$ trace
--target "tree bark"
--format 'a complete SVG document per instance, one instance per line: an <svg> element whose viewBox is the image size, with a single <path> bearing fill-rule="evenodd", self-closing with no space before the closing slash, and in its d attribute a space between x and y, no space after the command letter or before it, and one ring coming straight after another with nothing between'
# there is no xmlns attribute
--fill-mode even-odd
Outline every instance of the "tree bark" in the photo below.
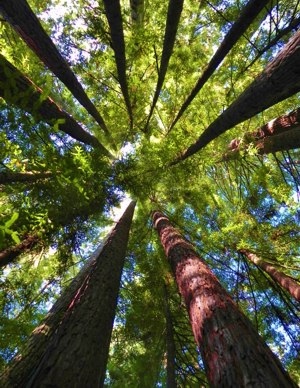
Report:
<svg viewBox="0 0 300 388"><path fill-rule="evenodd" d="M252 143L257 147L260 154L274 153L280 151L299 148L300 144L299 136L300 122L300 108L298 108L286 115L279 116L278 118L272 120L255 131L244 135L245 143L238 139L233 139L228 146L229 152L224 154L222 160L229 160L235 158L238 154L238 152L245 149L248 143Z"/></svg>
<svg viewBox="0 0 300 388"><path fill-rule="evenodd" d="M105 11L107 19L109 24L112 42L113 50L114 50L118 76L119 81L124 98L130 121L132 128L133 122L133 118L131 105L128 90L127 80L126 73L126 63L125 46L121 11L120 4L120 0L104 0Z"/></svg>
<svg viewBox="0 0 300 388"><path fill-rule="evenodd" d="M163 50L161 59L159 72L158 79L155 92L150 110L144 130L144 132L147 132L149 123L152 115L160 93L166 75L169 62L173 49L174 45L179 22L183 6L184 0L169 0L168 11L167 16L165 33L164 37Z"/></svg>
<svg viewBox="0 0 300 388"><path fill-rule="evenodd" d="M42 180L49 178L50 178L54 175L50 172L19 172L7 171L4 171L0 172L0 185L4 185L12 183L22 182L29 183L33 183L37 181Z"/></svg>
<svg viewBox="0 0 300 388"><path fill-rule="evenodd" d="M106 155L111 158L113 158L109 151L99 142L97 138L84 130L69 114L64 111L49 97L44 98L42 90L35 85L30 79L26 77L3 56L0 53L0 96L4 98L6 102L24 110L32 114L37 121L44 121L52 126L58 121L58 128L76 140L100 149Z"/></svg>
<svg viewBox="0 0 300 388"><path fill-rule="evenodd" d="M266 137L263 139L256 142L255 145L258 150L258 153L262 155L265 154L274 153L282 151L286 151L300 148L300 126L286 132L279 134L275 136Z"/></svg>
<svg viewBox="0 0 300 388"><path fill-rule="evenodd" d="M154 226L157 231L169 262L172 268L180 293L184 299L190 319L195 339L201 353L208 379L212 387L292 387L296 386L282 367L279 361L262 340L249 321L236 306L231 298L204 262L196 253L192 245L184 239L181 235L170 223L167 217L156 210L153 215Z"/></svg>
<svg viewBox="0 0 300 388"><path fill-rule="evenodd" d="M259 267L264 271L277 283L283 288L294 298L298 301L300 301L300 285L294 280L268 263L259 258L258 256L246 249L240 249L239 252L245 255L247 259Z"/></svg>
<svg viewBox="0 0 300 388"><path fill-rule="evenodd" d="M0 251L0 268L3 267L12 262L21 254L29 251L30 250L38 243L39 239L37 235L29 235L29 236L25 238L22 242L18 244Z"/></svg>
<svg viewBox="0 0 300 388"><path fill-rule="evenodd" d="M175 119L171 125L169 131L170 132L184 113L188 107L205 84L238 40L244 33L253 21L267 4L268 4L269 0L250 0L245 7L237 21L233 25L226 36L218 49L207 66L202 75L186 100L183 104L178 113Z"/></svg>
<svg viewBox="0 0 300 388"><path fill-rule="evenodd" d="M167 377L166 388L177 388L176 377L176 367L175 363L176 357L176 349L174 339L174 335L172 317L169 304L169 297L168 292L167 285L164 285L164 297L165 307L166 329L166 340L167 362Z"/></svg>
<svg viewBox="0 0 300 388"><path fill-rule="evenodd" d="M51 39L47 34L43 28L35 14L33 13L26 0L1 0L0 7L0 12L30 48L51 71L63 82L81 104L94 118L103 130L107 133L108 131L103 119L92 102L90 100L65 59L61 55Z"/></svg>
<svg viewBox="0 0 300 388"><path fill-rule="evenodd" d="M300 29L294 35L275 58L268 65L261 75L255 79L249 87L213 122L209 125L196 142L180 155L176 160L171 163L173 165L187 158L203 148L213 140L234 126L252 117L258 113L283 100L300 91Z"/></svg>
<svg viewBox="0 0 300 388"><path fill-rule="evenodd" d="M52 308L44 321L33 333L29 341L24 355L17 356L10 367L3 374L3 388L56 387L103 387L111 335L117 302L117 299L128 239L135 203L132 202L112 231L104 245L100 246L87 264Z"/></svg>

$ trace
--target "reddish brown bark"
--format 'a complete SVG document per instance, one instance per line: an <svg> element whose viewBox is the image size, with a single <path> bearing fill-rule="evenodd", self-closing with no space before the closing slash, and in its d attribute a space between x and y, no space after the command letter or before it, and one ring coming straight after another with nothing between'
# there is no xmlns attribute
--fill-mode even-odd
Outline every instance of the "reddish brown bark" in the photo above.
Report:
<svg viewBox="0 0 300 388"><path fill-rule="evenodd" d="M228 147L230 151L226 152L222 157L221 161L225 161L234 159L238 157L240 152L248 149L249 144L257 148L258 154L263 155L282 151L286 151L300 148L300 126L299 124L296 126L291 126L290 129L286 128L282 128L282 132L274 132L268 136L263 136L258 140L254 139L256 134L259 139L260 133L253 133L246 137L246 141L244 145L240 140L236 139L233 140Z"/></svg>
<svg viewBox="0 0 300 388"><path fill-rule="evenodd" d="M258 149L258 153L262 155L264 154L275 153L281 151L286 151L300 148L300 127L295 127L295 128L280 134L273 136L269 136L264 138L260 140L255 143L255 147Z"/></svg>
<svg viewBox="0 0 300 388"><path fill-rule="evenodd" d="M247 132L245 135L246 142L254 142L265 138L271 136L277 135L300 127L300 108L298 108L286 115L279 116L278 118L272 120L249 134ZM240 150L240 145L241 141L238 139L233 139L227 148L232 152L236 152Z"/></svg>
<svg viewBox="0 0 300 388"><path fill-rule="evenodd" d="M268 4L269 0L250 0L241 13L237 21L233 25L226 36L218 49L207 66L202 75L186 100L183 104L178 113L175 119L171 125L169 131L175 126L178 121L182 116L188 107L205 84L238 40L244 33L253 21L267 4Z"/></svg>
<svg viewBox="0 0 300 388"><path fill-rule="evenodd" d="M19 255L29 251L31 249L38 243L39 239L37 235L29 235L29 236L25 238L22 242L18 244L0 251L0 268L14 261Z"/></svg>
<svg viewBox="0 0 300 388"><path fill-rule="evenodd" d="M254 329L249 321L238 308L205 263L196 253L192 245L184 239L181 235L170 223L167 217L157 211L153 213L154 226L158 232L162 244L173 271L180 293L185 301L195 339L199 347L205 367L208 379L212 387L296 387L282 367L279 361L262 340Z"/></svg>
<svg viewBox="0 0 300 388"><path fill-rule="evenodd" d="M81 85L74 74L66 61L59 52L51 39L44 30L38 19L32 11L26 0L2 0L0 3L0 12L31 49L52 72L65 84L75 97L81 104L94 118L105 132L107 133L108 131L103 119L94 105L87 96Z"/></svg>
<svg viewBox="0 0 300 388"><path fill-rule="evenodd" d="M196 142L180 155L176 160L171 163L173 165L191 156L200 150L213 140L229 129L275 104L291 96L300 91L300 31L297 31L276 57L268 65L261 75L255 79L249 87L213 122L209 125Z"/></svg>
<svg viewBox="0 0 300 388"><path fill-rule="evenodd" d="M113 158L109 151L99 142L97 138L84 130L69 114L64 111L49 97L45 98L42 94L42 90L35 85L30 79L26 77L3 56L0 53L0 96L4 98L6 102L22 109L32 114L37 121L44 121L52 126L59 120L58 128L69 135L73 138L86 144L88 144L98 148L106 155L111 158Z"/></svg>
<svg viewBox="0 0 300 388"><path fill-rule="evenodd" d="M19 387L102 387L104 382L111 334L113 325L121 276L135 203L132 202L128 207L103 246L99 247L88 264L79 274L75 280L53 307L43 323L33 333L23 356L17 356L11 367L3 373L2 388Z"/></svg>
<svg viewBox="0 0 300 388"><path fill-rule="evenodd" d="M293 297L300 302L300 285L294 280L280 271L270 264L264 261L257 256L253 253L248 250L244 249L238 250L243 254L253 263L262 269L276 282L283 288Z"/></svg>

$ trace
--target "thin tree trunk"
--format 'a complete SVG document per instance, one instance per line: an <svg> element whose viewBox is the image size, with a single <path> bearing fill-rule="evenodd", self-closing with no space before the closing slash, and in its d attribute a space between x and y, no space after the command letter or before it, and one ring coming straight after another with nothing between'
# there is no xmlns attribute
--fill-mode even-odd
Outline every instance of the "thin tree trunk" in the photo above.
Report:
<svg viewBox="0 0 300 388"><path fill-rule="evenodd" d="M51 39L47 34L43 28L35 14L33 13L26 0L1 0L0 5L0 12L4 17L32 50L51 71L65 84L75 97L81 104L95 119L103 130L107 133L108 131L103 119L92 102L87 96L81 85L78 81L67 62L61 55Z"/></svg>
<svg viewBox="0 0 300 388"><path fill-rule="evenodd" d="M244 33L253 21L267 4L268 4L269 0L250 0L245 7L237 21L233 25L225 37L223 41L214 55L195 86L186 100L183 104L178 113L175 119L171 125L169 131L175 126L178 121L182 116L188 107L205 84L238 40Z"/></svg>
<svg viewBox="0 0 300 388"><path fill-rule="evenodd" d="M39 240L38 236L34 234L35 235L30 235L24 239L21 243L18 244L0 251L0 268L5 266L9 263L13 262L20 254L27 252L33 248L39 241Z"/></svg>
<svg viewBox="0 0 300 388"><path fill-rule="evenodd" d="M255 79L252 83L216 120L207 127L198 140L179 156L172 164L175 164L187 158L203 148L213 140L234 126L252 117L258 113L283 100L291 96L300 90L300 29L282 49L275 59L271 61L261 75Z"/></svg>
<svg viewBox="0 0 300 388"><path fill-rule="evenodd" d="M166 75L169 62L173 49L174 45L179 22L183 6L184 0L169 0L168 11L167 16L165 33L164 37L163 50L161 59L159 72L158 79L154 96L144 131L147 132L149 123L152 115L160 93Z"/></svg>
<svg viewBox="0 0 300 388"><path fill-rule="evenodd" d="M172 317L169 304L169 297L168 292L167 285L164 285L164 297L165 307L166 329L166 339L167 361L167 381L166 388L177 388L176 379L176 367L175 363L176 357L176 349L174 339L174 335Z"/></svg>
<svg viewBox="0 0 300 388"><path fill-rule="evenodd" d="M41 89L36 86L30 79L26 77L3 56L0 53L0 96L4 98L6 102L24 110L32 114L37 121L44 121L52 126L57 123L59 129L78 141L88 144L100 149L106 155L111 158L113 158L109 151L99 142L97 138L84 130L69 114L64 111L49 97L45 98Z"/></svg>
<svg viewBox="0 0 300 388"><path fill-rule="evenodd" d="M36 387L102 387L104 382L111 335L117 302L117 299L128 239L135 203L132 202L128 207L103 246L99 247L87 265L79 274L71 285L53 307L43 323L33 333L23 356L17 356L11 367L4 372L4 388L9 387L23 388Z"/></svg>
<svg viewBox="0 0 300 388"><path fill-rule="evenodd" d="M138 27L142 26L144 18L144 0L130 0L131 16L131 21Z"/></svg>
<svg viewBox="0 0 300 388"><path fill-rule="evenodd" d="M294 280L282 272L278 270L270 264L264 261L257 256L253 253L246 249L240 249L239 252L243 254L253 263L259 267L264 271L277 283L283 288L293 297L298 301L300 301L300 285Z"/></svg>
<svg viewBox="0 0 300 388"><path fill-rule="evenodd" d="M0 184L3 185L20 182L31 183L49 178L50 178L54 175L50 172L19 172L7 171L4 171L0 172Z"/></svg>
<svg viewBox="0 0 300 388"><path fill-rule="evenodd" d="M127 81L126 72L126 65L125 46L121 11L120 4L120 0L104 0L104 4L105 8L106 16L109 24L112 42L113 50L114 50L117 69L118 74L118 78L124 98L127 109L129 115L131 126L133 125L133 118L131 105L129 97Z"/></svg>
<svg viewBox="0 0 300 388"><path fill-rule="evenodd" d="M192 245L184 239L181 235L170 223L167 217L156 210L153 215L154 226L160 237L164 249L173 271L180 293L184 299L190 319L195 339L200 350L209 382L212 387L275 387L279 388L296 386L282 367L279 361L262 340L252 326L249 320L241 313L228 294L204 262L196 253Z"/></svg>

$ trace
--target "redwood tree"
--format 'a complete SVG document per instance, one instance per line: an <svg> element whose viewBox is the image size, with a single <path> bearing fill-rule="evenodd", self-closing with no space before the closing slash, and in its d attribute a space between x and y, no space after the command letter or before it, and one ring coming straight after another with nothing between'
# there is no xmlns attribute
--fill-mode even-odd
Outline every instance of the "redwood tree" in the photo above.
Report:
<svg viewBox="0 0 300 388"><path fill-rule="evenodd" d="M172 164L175 164L191 156L227 130L275 104L291 96L300 91L300 31L297 31L290 40L273 60L269 63L265 69L235 101L215 120L206 128L197 141L185 150Z"/></svg>
<svg viewBox="0 0 300 388"><path fill-rule="evenodd" d="M26 0L2 0L0 4L0 12L22 38L26 43L54 74L66 85L76 98L80 102L95 119L104 131L107 133L108 131L103 119L92 102L88 97L66 60L62 56L51 39L43 28L38 19L31 9Z"/></svg>
<svg viewBox="0 0 300 388"><path fill-rule="evenodd" d="M79 274L76 280L65 293L62 298L57 301L43 323L33 333L23 356L17 356L12 365L4 374L3 387L34 387L59 386L71 387L75 386L84 387L90 387L103 386L110 342L117 301L121 275L123 267L131 222L133 215L135 203L131 202L125 212L108 237L104 245L99 247L87 266Z"/></svg>
<svg viewBox="0 0 300 388"><path fill-rule="evenodd" d="M209 382L212 387L228 387L232 386L239 387L253 386L258 387L296 387L275 356L266 345L254 329L250 322L234 303L232 299L206 264L196 253L191 243L184 239L181 235L171 224L168 217L156 210L153 214L154 226L158 233L165 252L175 277L180 293L184 299L189 316L195 339L201 353Z"/></svg>
<svg viewBox="0 0 300 388"><path fill-rule="evenodd" d="M238 40L244 33L253 21L259 14L267 4L268 4L269 0L250 0L241 13L237 21L233 24L231 28L216 52L205 69L203 73L197 82L195 86L187 98L180 109L175 119L170 126L170 130L173 128L205 84Z"/></svg>
<svg viewBox="0 0 300 388"><path fill-rule="evenodd" d="M246 258L266 272L269 276L283 288L293 297L300 302L300 285L294 280L289 276L286 275L282 272L278 270L272 265L263 260L256 255L250 251L246 249L240 249L239 252L245 255Z"/></svg>
<svg viewBox="0 0 300 388"><path fill-rule="evenodd" d="M0 251L0 268L15 260L18 256L29 251L30 250L39 242L39 238L36 234L32 234L32 235L27 236L19 243L11 247L9 247Z"/></svg>
<svg viewBox="0 0 300 388"><path fill-rule="evenodd" d="M274 152L292 149L299 148L300 144L298 138L298 132L300 127L299 123L300 119L300 108L297 108L288 114L280 116L270 121L253 132L247 133L243 137L245 141L244 143L238 139L233 139L228 146L229 151L223 155L223 160L231 159L249 143L253 144L257 147L260 154L274 153Z"/></svg>
<svg viewBox="0 0 300 388"><path fill-rule="evenodd" d="M44 121L51 125L57 124L59 129L63 131L75 139L101 149L104 154L112 158L112 156L108 150L99 142L97 138L86 131L77 123L73 117L63 110L49 97L43 97L43 91L32 82L29 78L24 75L3 56L0 53L0 96L4 98L7 103L18 107L30 113L39 121Z"/></svg>

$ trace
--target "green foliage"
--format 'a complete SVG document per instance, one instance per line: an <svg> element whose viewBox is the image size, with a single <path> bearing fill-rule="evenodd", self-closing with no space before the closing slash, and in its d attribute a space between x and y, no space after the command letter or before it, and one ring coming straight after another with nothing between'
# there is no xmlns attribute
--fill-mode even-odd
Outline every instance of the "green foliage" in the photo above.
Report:
<svg viewBox="0 0 300 388"><path fill-rule="evenodd" d="M133 20L129 1L121 1L126 52L126 71L134 121L132 130L118 80L114 52L102 2L79 0L42 2L31 0L30 4L70 65L104 119L110 134L106 135L96 123L76 101L64 85L51 74L4 20L0 25L2 54L42 89L41 99L49 96L99 139L117 158L112 163L97 150L77 142L58 130L59 120L54 125L54 134L44 122L37 123L28 113L0 101L0 172L31 173L50 173L51 177L29 182L16 182L0 186L0 250L11 249L31 235L38 235L38 243L20 254L13 262L1 269L0 368L4 366L22 347L33 327L37 325L60 292L77 273L83 261L98 243L112 223L110 210L119 204L124 194L138 200L121 287L118 310L113 331L106 387L153 387L166 385L166 318L164 310L164 285L168 286L176 349L176 376L179 387L206 386L202 363L194 342L185 311L151 223L151 210L163 210L193 243L223 284L294 377L299 380L299 305L266 275L237 252L239 248L249 248L291 277L299 280L299 226L300 154L298 150L260 157L247 135L268 121L299 106L299 95L295 95L228 131L199 153L175 166L169 166L179 152L195 141L206 127L256 78L291 35L291 30L281 37L277 43L265 50L284 28L300 16L299 3L295 0L271 2L239 40L173 129L169 131L170 125L230 27L239 15L247 1L185 1L174 48L164 83L146 135L143 131L154 95L162 49L168 2L144 2L143 14L138 23ZM227 162L220 161L231 140L237 138L250 146L235 159Z"/></svg>

